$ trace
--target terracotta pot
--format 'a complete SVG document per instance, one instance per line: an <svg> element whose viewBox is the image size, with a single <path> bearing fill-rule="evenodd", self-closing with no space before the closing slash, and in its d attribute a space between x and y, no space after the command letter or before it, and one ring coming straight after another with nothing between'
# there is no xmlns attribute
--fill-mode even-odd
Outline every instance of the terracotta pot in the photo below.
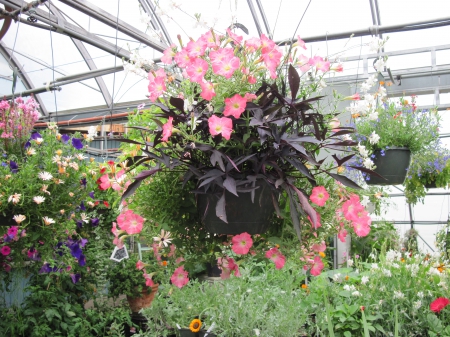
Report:
<svg viewBox="0 0 450 337"><path fill-rule="evenodd" d="M151 287L151 292L148 292L148 288L145 288L142 292L142 297L133 297L127 296L127 298L130 308L132 312L138 312L142 309L150 306L155 296L158 289L158 284L155 285Z"/></svg>

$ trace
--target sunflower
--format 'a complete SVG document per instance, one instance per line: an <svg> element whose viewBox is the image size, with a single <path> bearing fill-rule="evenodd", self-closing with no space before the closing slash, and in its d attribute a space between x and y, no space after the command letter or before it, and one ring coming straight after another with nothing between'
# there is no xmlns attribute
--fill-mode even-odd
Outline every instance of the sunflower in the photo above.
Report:
<svg viewBox="0 0 450 337"><path fill-rule="evenodd" d="M190 330L195 333L200 331L202 324L201 320L197 319L193 319L190 324L189 327Z"/></svg>

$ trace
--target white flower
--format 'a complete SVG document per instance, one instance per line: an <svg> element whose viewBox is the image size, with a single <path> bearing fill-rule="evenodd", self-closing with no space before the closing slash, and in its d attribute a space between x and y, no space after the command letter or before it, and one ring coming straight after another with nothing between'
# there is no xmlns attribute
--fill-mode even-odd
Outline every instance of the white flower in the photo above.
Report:
<svg viewBox="0 0 450 337"><path fill-rule="evenodd" d="M81 161L82 160L86 159L87 158L84 154L80 153L79 153L75 155L77 159Z"/></svg>
<svg viewBox="0 0 450 337"><path fill-rule="evenodd" d="M339 273L337 273L333 275L333 280L337 282L341 281L341 274Z"/></svg>
<svg viewBox="0 0 450 337"><path fill-rule="evenodd" d="M22 194L15 193L13 195L9 196L8 201L9 202L13 202L11 203L16 204L20 201L21 195Z"/></svg>
<svg viewBox="0 0 450 337"><path fill-rule="evenodd" d="M38 174L39 178L45 181L51 180L54 177L51 174L51 173L43 171Z"/></svg>
<svg viewBox="0 0 450 337"><path fill-rule="evenodd" d="M26 218L26 216L24 215L18 214L20 215L14 215L13 218L17 224L19 224L25 220Z"/></svg>
<svg viewBox="0 0 450 337"><path fill-rule="evenodd" d="M90 126L88 130L88 133L86 139L88 141L92 141L97 135L97 126Z"/></svg>
<svg viewBox="0 0 450 337"><path fill-rule="evenodd" d="M347 262L347 267L352 267L354 262L352 259L348 259Z"/></svg>
<svg viewBox="0 0 450 337"><path fill-rule="evenodd" d="M57 155L56 155L52 157L52 162L55 163L60 164L61 160L61 157Z"/></svg>
<svg viewBox="0 0 450 337"><path fill-rule="evenodd" d="M355 291L351 293L353 294L351 295L356 296L361 296L361 293L359 291Z"/></svg>
<svg viewBox="0 0 450 337"><path fill-rule="evenodd" d="M373 161L368 157L364 159L363 164L364 167L371 170L372 168L373 170L374 165Z"/></svg>
<svg viewBox="0 0 450 337"><path fill-rule="evenodd" d="M344 285L343 289L349 291L355 291L356 289L354 285Z"/></svg>
<svg viewBox="0 0 450 337"><path fill-rule="evenodd" d="M36 153L36 150L35 149L30 147L29 149L28 147L26 154L30 156L33 155L37 154Z"/></svg>
<svg viewBox="0 0 450 337"><path fill-rule="evenodd" d="M375 269L379 269L378 265L376 264L378 263L372 263L371 268L372 269L377 270Z"/></svg>
<svg viewBox="0 0 450 337"><path fill-rule="evenodd" d="M255 328L256 329L253 329L254 332L256 336L260 336L260 330Z"/></svg>
<svg viewBox="0 0 450 337"><path fill-rule="evenodd" d="M48 185L42 185L41 189L40 189L41 191L50 195L51 194L48 190L47 192Z"/></svg>
<svg viewBox="0 0 450 337"><path fill-rule="evenodd" d="M78 165L76 162L72 162L68 165L71 167L76 171L77 171L79 170L79 166Z"/></svg>
<svg viewBox="0 0 450 337"><path fill-rule="evenodd" d="M379 57L377 61L374 64L374 68L379 72L383 70L386 65L386 63L384 59L385 58Z"/></svg>
<svg viewBox="0 0 450 337"><path fill-rule="evenodd" d="M381 86L380 86L378 90L378 93L381 98L386 97L387 94L386 89L385 87Z"/></svg>
<svg viewBox="0 0 450 337"><path fill-rule="evenodd" d="M49 225L55 223L55 221L53 219L46 216L42 218L45 224L45 225Z"/></svg>
<svg viewBox="0 0 450 337"><path fill-rule="evenodd" d="M360 200L361 205L363 205L365 207L369 204L370 200L368 196L364 195L362 198L361 202Z"/></svg>
<svg viewBox="0 0 450 337"><path fill-rule="evenodd" d="M386 261L389 262L393 262L395 260L400 261L401 257L401 253L393 250L389 250L386 254Z"/></svg>
<svg viewBox="0 0 450 337"><path fill-rule="evenodd" d="M394 291L394 296L392 297L399 299L404 299L405 297L405 295L400 291Z"/></svg>
<svg viewBox="0 0 450 337"><path fill-rule="evenodd" d="M367 276L363 276L361 280L361 283L365 285L366 284L369 282L369 277Z"/></svg>
<svg viewBox="0 0 450 337"><path fill-rule="evenodd" d="M417 296L422 299L424 298L424 293L421 291L417 293Z"/></svg>
<svg viewBox="0 0 450 337"><path fill-rule="evenodd" d="M346 134L345 135L344 134L342 138L343 140L344 141L352 141L352 139L350 135Z"/></svg>
<svg viewBox="0 0 450 337"><path fill-rule="evenodd" d="M86 223L89 223L89 219L85 213L81 213L81 220Z"/></svg>
<svg viewBox="0 0 450 337"><path fill-rule="evenodd" d="M393 263L392 266L394 268L398 269L400 267L397 263Z"/></svg>
<svg viewBox="0 0 450 337"><path fill-rule="evenodd" d="M41 196L35 196L34 198L33 196L33 201L37 204L39 205L40 204L44 202L45 201L45 197Z"/></svg>
<svg viewBox="0 0 450 337"><path fill-rule="evenodd" d="M392 275L391 271L387 269L382 269L383 274L388 277L391 277Z"/></svg>
<svg viewBox="0 0 450 337"><path fill-rule="evenodd" d="M422 305L422 304L421 300L417 300L419 301L413 302L413 305L414 309L418 310Z"/></svg>
<svg viewBox="0 0 450 337"><path fill-rule="evenodd" d="M365 158L366 157L368 157L369 153L365 146L364 145L360 145L360 143L358 143L358 150L361 156Z"/></svg>
<svg viewBox="0 0 450 337"><path fill-rule="evenodd" d="M379 115L378 117L378 112L376 111L372 111L367 117L368 119L373 121L378 119Z"/></svg>
<svg viewBox="0 0 450 337"><path fill-rule="evenodd" d="M37 138L34 140L37 145L39 145L43 142L43 138Z"/></svg>
<svg viewBox="0 0 450 337"><path fill-rule="evenodd" d="M371 145L378 143L379 139L380 141L380 136L373 131L369 137L369 141Z"/></svg>
<svg viewBox="0 0 450 337"><path fill-rule="evenodd" d="M169 242L170 244L172 239L170 238L171 234L169 231L165 231L163 228L161 231L161 234L157 237L153 237L154 241L159 242L159 247L162 247L163 245L166 247L167 247Z"/></svg>

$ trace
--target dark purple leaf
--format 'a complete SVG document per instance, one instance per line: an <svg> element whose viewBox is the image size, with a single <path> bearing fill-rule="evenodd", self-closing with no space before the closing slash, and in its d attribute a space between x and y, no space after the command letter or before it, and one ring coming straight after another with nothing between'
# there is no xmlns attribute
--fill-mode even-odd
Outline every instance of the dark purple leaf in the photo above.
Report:
<svg viewBox="0 0 450 337"><path fill-rule="evenodd" d="M334 153L332 156L335 160L338 166L342 166L342 165L353 157L354 157L355 154L350 155L339 159Z"/></svg>
<svg viewBox="0 0 450 337"><path fill-rule="evenodd" d="M226 213L225 204L226 206L225 193L225 189L220 199L218 201L215 208L216 212L216 216L220 219L226 223L228 223Z"/></svg>
<svg viewBox="0 0 450 337"><path fill-rule="evenodd" d="M380 178L386 180L388 180L387 179L376 172L372 170L367 169L367 168L355 166L350 165L348 166L358 170L369 174Z"/></svg>
<svg viewBox="0 0 450 337"><path fill-rule="evenodd" d="M304 195L302 191L301 191L293 185L290 185L297 194L298 197L302 208L305 212L310 218L315 227L317 228L318 222L317 213L316 211L310 204L307 197Z"/></svg>
<svg viewBox="0 0 450 337"><path fill-rule="evenodd" d="M236 191L236 180L229 176L224 180L223 184L224 188L234 195L238 196L237 192Z"/></svg>
<svg viewBox="0 0 450 337"><path fill-rule="evenodd" d="M298 74L296 69L290 64L289 66L288 73L288 79L291 92L291 94L293 101L296 97L298 92L300 82L300 78Z"/></svg>
<svg viewBox="0 0 450 337"><path fill-rule="evenodd" d="M325 172L329 175L344 185L354 189L362 189L361 187L351 180L345 176L328 172Z"/></svg>
<svg viewBox="0 0 450 337"><path fill-rule="evenodd" d="M211 163L215 168L216 164L217 162L222 171L225 171L225 167L222 159L222 155L219 151L215 150L214 149L211 155L210 160Z"/></svg>
<svg viewBox="0 0 450 337"><path fill-rule="evenodd" d="M129 185L127 189L122 196L121 200L122 202L126 200L126 198L132 195L140 185L141 184L143 180L137 180L135 181Z"/></svg>
<svg viewBox="0 0 450 337"><path fill-rule="evenodd" d="M171 96L169 100L171 105L172 105L179 110L179 111L184 112L184 100L180 98L172 97Z"/></svg>

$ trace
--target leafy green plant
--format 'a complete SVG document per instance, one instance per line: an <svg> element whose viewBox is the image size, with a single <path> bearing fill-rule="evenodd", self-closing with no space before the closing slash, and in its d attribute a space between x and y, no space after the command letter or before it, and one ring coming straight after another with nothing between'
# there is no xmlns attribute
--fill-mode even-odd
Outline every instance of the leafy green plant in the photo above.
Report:
<svg viewBox="0 0 450 337"><path fill-rule="evenodd" d="M413 155L411 163L408 170L407 178L404 183L404 192L408 203L415 204L420 201L424 202L424 198L430 186L441 188L446 188L450 180L450 165L449 161L450 157L450 151L446 149L438 142L426 148L422 151Z"/></svg>

